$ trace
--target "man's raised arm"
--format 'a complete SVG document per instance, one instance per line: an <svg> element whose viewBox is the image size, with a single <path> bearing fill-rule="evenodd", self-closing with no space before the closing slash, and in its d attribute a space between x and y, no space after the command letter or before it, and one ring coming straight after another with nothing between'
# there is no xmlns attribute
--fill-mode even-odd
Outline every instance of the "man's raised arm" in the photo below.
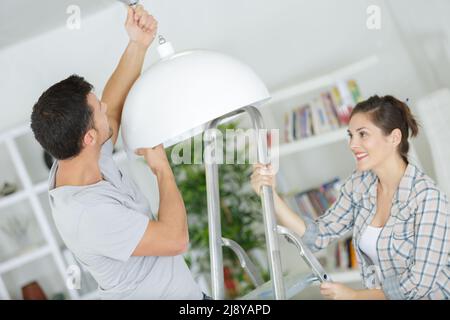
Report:
<svg viewBox="0 0 450 320"><path fill-rule="evenodd" d="M115 144L118 136L123 106L129 91L141 72L146 52L155 37L157 28L157 22L140 4L134 9L129 7L125 27L130 39L129 43L122 56L117 67L109 79L103 91L102 100L107 106L107 114L110 126L113 132L112 139L113 144Z"/></svg>

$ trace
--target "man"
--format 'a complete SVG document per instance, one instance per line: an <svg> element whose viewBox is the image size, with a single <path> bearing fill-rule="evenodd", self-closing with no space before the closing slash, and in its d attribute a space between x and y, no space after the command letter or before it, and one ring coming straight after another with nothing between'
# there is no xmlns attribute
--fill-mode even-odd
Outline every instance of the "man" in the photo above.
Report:
<svg viewBox="0 0 450 320"><path fill-rule="evenodd" d="M175 179L162 145L149 149L138 150L138 154L144 156L148 165L157 178L160 194L160 202L157 220L152 217L148 203L134 183L117 168L112 158L112 151L118 135L122 110L126 96L141 71L145 55L156 34L157 21L144 10L141 5L135 9L129 8L125 27L130 40L116 69L106 84L101 102L92 91L92 86L81 77L74 75L54 85L44 92L34 106L31 118L34 135L41 145L57 160L50 171L49 186L49 197L53 216L58 230L67 246L98 282L101 299L201 299L203 294L193 278L181 254L186 251L189 239L185 206L175 183Z"/></svg>

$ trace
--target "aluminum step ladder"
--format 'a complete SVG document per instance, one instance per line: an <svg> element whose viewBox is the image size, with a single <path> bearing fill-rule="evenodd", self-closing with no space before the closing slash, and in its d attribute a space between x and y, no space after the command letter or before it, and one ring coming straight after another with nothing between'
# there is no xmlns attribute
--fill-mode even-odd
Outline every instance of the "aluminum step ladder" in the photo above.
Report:
<svg viewBox="0 0 450 320"><path fill-rule="evenodd" d="M209 242L211 269L212 297L217 300L224 300L224 280L222 247L229 247L237 256L243 269L247 272L254 285L257 287L252 294L248 295L252 299L257 297L262 298L283 300L291 297L316 281L322 282L331 280L317 259L305 245L297 234L285 227L277 225L275 214L272 188L268 186L263 186L261 193L263 219L270 276L271 280L265 284L257 269L241 246L233 240L222 237L221 232L220 198L219 187L218 164L215 160L217 140L217 130L205 130L205 157L210 156L205 163L208 214ZM285 236L289 242L296 246L302 258L311 269L312 273L302 279L293 281L290 277L290 286L286 292L282 269L278 238L279 234ZM262 116L258 109L253 106L247 106L232 112L214 120L209 123L207 129L217 129L218 124L243 113L248 113L252 126L256 133L260 133L265 128ZM268 152L266 135L256 134L257 148L257 163L270 164L270 159ZM266 289L269 285L270 291Z"/></svg>

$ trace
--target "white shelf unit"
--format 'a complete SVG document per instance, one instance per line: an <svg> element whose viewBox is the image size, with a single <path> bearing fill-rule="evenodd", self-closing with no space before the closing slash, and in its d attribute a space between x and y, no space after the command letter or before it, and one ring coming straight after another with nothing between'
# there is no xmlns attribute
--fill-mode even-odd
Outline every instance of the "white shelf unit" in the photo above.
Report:
<svg viewBox="0 0 450 320"><path fill-rule="evenodd" d="M282 144L279 149L279 153L280 157L288 156L289 155L304 151L307 151L312 148L316 148L327 145L332 143L341 141L346 140L347 136L347 128L341 128L339 129L328 132L315 136L310 137L289 143Z"/></svg>
<svg viewBox="0 0 450 320"><path fill-rule="evenodd" d="M24 283L13 283L16 292L15 297L10 293L11 289L6 284L5 278L7 274L49 257L57 270L57 274L50 274L50 278L59 278L59 287L68 299L92 299L97 298L97 292L91 292L82 296L75 290L69 290L66 286L66 271L68 266L62 255L63 246L54 226L49 208L44 209L42 198L47 201L48 171L44 164L42 149L34 139L29 125L24 125L0 134L0 146L7 150L1 160L9 159L11 165L8 171L14 170L15 174L7 172L10 179L14 176L19 189L12 194L0 198L0 217L13 206L25 203L30 209L30 213L37 223L37 227L45 242L41 245L35 245L28 250L8 258L4 261L0 261L0 299L18 299L17 288ZM114 159L119 162L127 159L124 151L114 153ZM24 139L29 139L28 143L35 144L29 149L28 145L22 146Z"/></svg>
<svg viewBox="0 0 450 320"><path fill-rule="evenodd" d="M32 181L29 168L26 165L21 151L18 146L17 139L23 136L31 133L29 126L25 125L11 130L0 135L0 143L5 145L7 150L7 155L12 163L18 178L17 184L22 186L22 189L8 196L0 198L0 215L4 214L10 207L19 203L26 202L31 208L31 214L37 223L38 229L46 243L38 248L31 248L30 250L1 262L0 265L0 299L8 299L12 298L6 285L3 278L6 274L35 261L50 255L52 258L61 279L65 279L66 266L62 257L55 237L50 230L49 222L38 198L38 194L46 189L46 180L36 184ZM78 298L75 291L64 289L69 298L74 299ZM34 157L33 161L36 161Z"/></svg>
<svg viewBox="0 0 450 320"><path fill-rule="evenodd" d="M33 250L32 252L26 254L20 255L5 262L0 265L0 274L3 274L13 270L24 265L32 262L42 257L44 257L50 254L51 254L51 250L50 246L46 245L45 245L41 247L41 248Z"/></svg>
<svg viewBox="0 0 450 320"><path fill-rule="evenodd" d="M272 93L272 99L261 108L267 127L271 129L279 129L282 133L284 129L283 117L286 112L316 96L321 92L327 90L336 85L339 81L356 80L360 86L360 90L365 88L359 83L357 75L364 72L373 67L379 62L379 57L373 55L324 75L315 78L277 91ZM286 178L296 176L300 180L306 172L302 171L301 165L296 167L292 165L298 158L310 154L314 157L320 157L316 150L321 150L322 154L332 153L338 148L347 148L347 127L341 127L339 129L287 143L280 143L279 148L280 164L277 181L279 191L284 194L303 191L312 187L316 187L326 182L319 173L317 178L312 178L313 183L307 186L300 187L293 182L289 183ZM359 270L355 269L336 269L325 265L325 268L335 282L356 283L361 281ZM288 265L287 269L294 272L303 271L298 269L306 268L286 241L281 241L280 245L284 262ZM335 245L316 253L317 258L329 257L335 251ZM344 179L346 175L352 172L335 167L328 171L341 171L334 175ZM320 173L319 160L316 166L310 170ZM327 166L333 167L333 161L328 161ZM355 165L351 161L349 168ZM314 175L314 172L308 172L309 175ZM334 155L329 155L331 160ZM290 161L291 166L287 165Z"/></svg>
<svg viewBox="0 0 450 320"><path fill-rule="evenodd" d="M347 270L345 271L332 271L330 274L331 279L335 282L346 283L352 283L356 282L361 281L361 278L359 270Z"/></svg>

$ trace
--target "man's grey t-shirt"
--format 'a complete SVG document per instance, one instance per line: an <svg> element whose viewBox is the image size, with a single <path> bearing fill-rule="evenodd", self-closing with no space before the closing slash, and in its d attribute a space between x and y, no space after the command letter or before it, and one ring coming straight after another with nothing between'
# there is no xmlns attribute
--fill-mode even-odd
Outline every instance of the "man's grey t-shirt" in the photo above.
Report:
<svg viewBox="0 0 450 320"><path fill-rule="evenodd" d="M56 160L50 172L49 185L49 198L53 217L60 235L68 248L76 257L79 262L88 269L99 285L99 291L101 299L202 299L202 292L194 280L182 256L131 256L146 230L149 219L154 219L147 200L138 189L134 182L119 170L112 158L113 145L110 139L102 147L99 165L104 179L96 184L85 186L64 186L55 188L55 179L58 166Z"/></svg>

